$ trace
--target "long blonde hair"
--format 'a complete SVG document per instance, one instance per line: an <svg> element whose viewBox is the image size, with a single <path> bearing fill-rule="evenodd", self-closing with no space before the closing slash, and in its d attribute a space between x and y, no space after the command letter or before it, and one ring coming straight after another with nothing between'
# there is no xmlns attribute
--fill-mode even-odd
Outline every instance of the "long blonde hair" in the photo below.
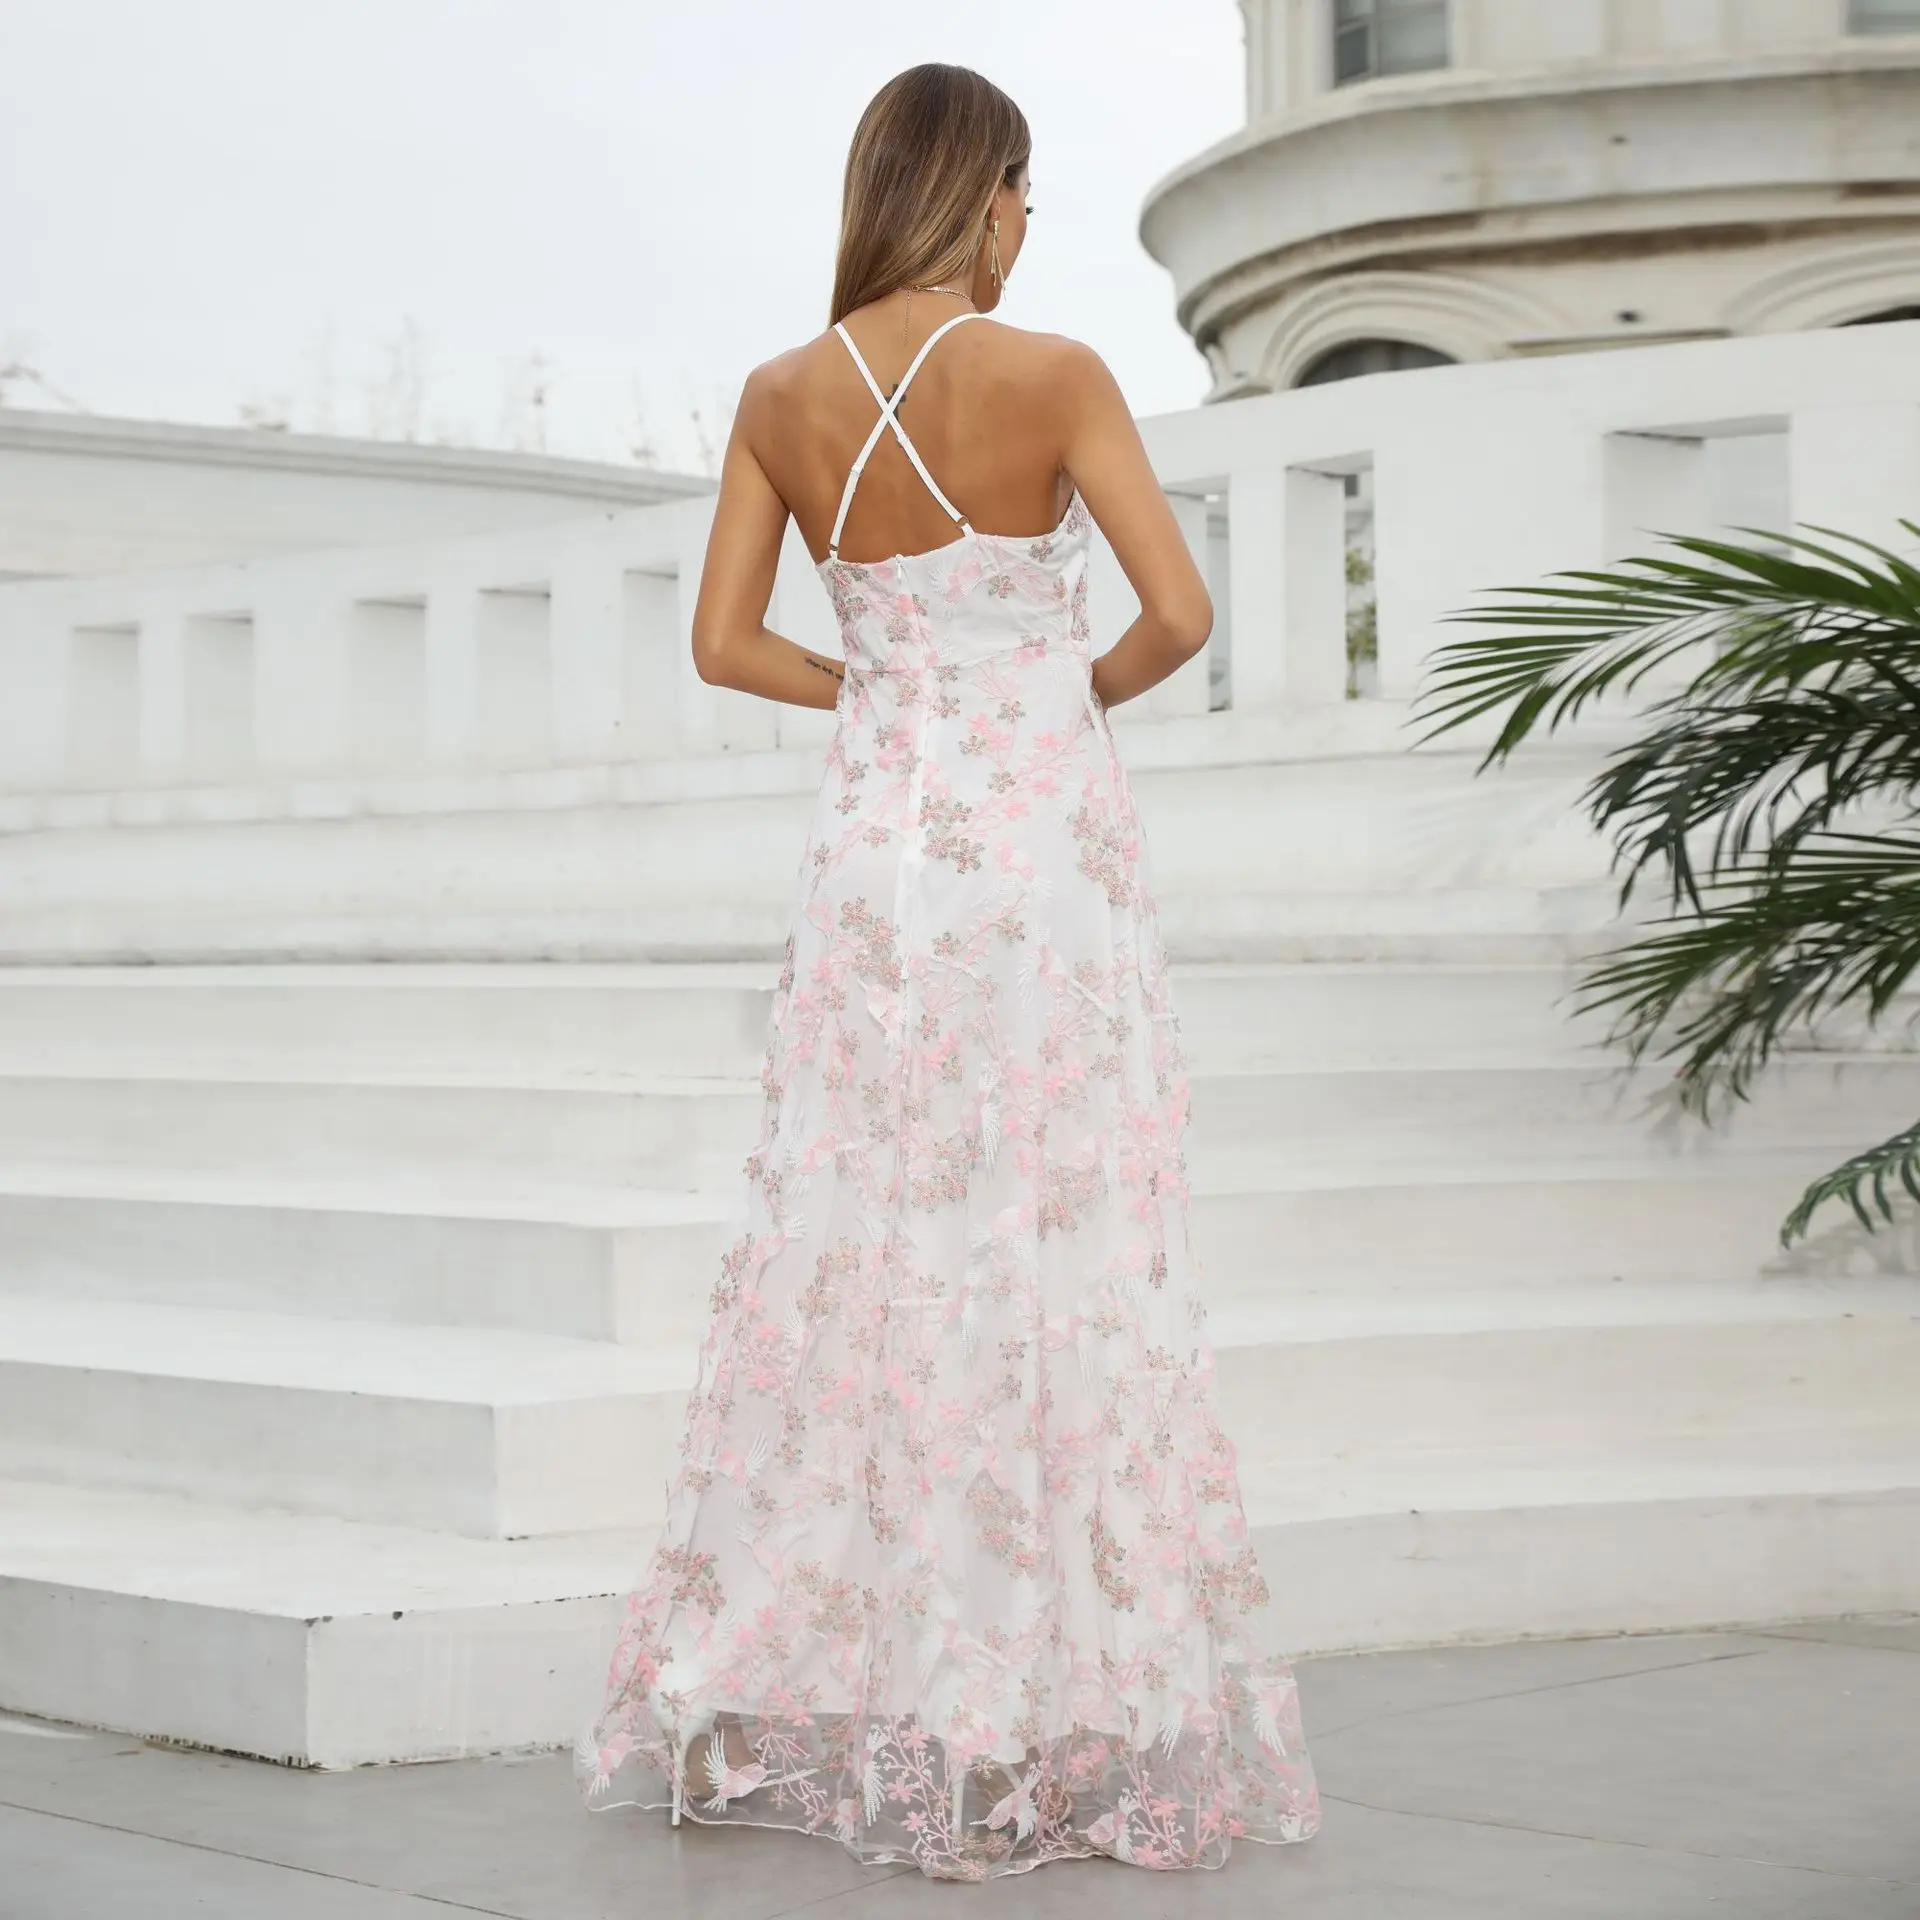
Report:
<svg viewBox="0 0 1920 1920"><path fill-rule="evenodd" d="M998 188L1015 183L1031 154L1026 117L1009 97L978 73L963 67L930 63L908 69L889 81L869 103L855 130L846 165L830 324L907 284L940 282L969 272Z"/></svg>

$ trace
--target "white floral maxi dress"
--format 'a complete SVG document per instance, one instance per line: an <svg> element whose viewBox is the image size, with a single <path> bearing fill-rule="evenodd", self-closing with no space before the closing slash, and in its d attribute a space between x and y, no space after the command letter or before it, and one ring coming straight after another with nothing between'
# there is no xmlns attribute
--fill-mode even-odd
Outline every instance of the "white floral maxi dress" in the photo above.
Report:
<svg viewBox="0 0 1920 1920"><path fill-rule="evenodd" d="M1135 808L1091 685L1086 589L1091 522L1077 491L1058 529L1039 539L973 533L926 554L858 564L821 562L849 662L770 1024L759 1140L746 1165L744 1214L722 1264L658 1548L623 1617L602 1718L580 1742L576 1765L589 1805L669 1805L683 1738L688 1816L834 1835L858 1857L971 1880L1094 1852L1157 1868L1220 1865L1233 1837L1294 1842L1318 1829L1319 1807L1288 1661L1257 1650L1248 1617L1268 1596L1246 1533L1233 1448L1220 1429L1188 1220L1187 1078Z"/></svg>

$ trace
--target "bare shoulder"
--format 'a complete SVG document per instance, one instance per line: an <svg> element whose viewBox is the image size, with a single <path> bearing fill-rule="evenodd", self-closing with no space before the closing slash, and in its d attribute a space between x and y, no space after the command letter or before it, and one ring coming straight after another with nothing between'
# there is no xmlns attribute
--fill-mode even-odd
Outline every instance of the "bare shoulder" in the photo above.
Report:
<svg viewBox="0 0 1920 1920"><path fill-rule="evenodd" d="M1020 329L995 321L989 321L987 330L1009 366L1055 385L1089 383L1112 379L1099 355L1087 344L1065 335Z"/></svg>
<svg viewBox="0 0 1920 1920"><path fill-rule="evenodd" d="M1023 384L1030 383L1037 398L1043 398L1052 417L1067 423L1087 421L1115 408L1127 411L1117 381L1097 350L1082 341L1062 334L1034 332L995 325L994 333L1006 337L1006 363Z"/></svg>
<svg viewBox="0 0 1920 1920"><path fill-rule="evenodd" d="M809 370L816 361L820 338L800 344L752 368L742 386L738 407L741 416L757 414L790 398L805 384Z"/></svg>

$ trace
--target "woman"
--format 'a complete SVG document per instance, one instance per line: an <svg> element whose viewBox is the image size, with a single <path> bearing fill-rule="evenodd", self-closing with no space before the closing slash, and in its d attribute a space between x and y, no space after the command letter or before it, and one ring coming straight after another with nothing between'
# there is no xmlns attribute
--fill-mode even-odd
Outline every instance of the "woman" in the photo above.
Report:
<svg viewBox="0 0 1920 1920"><path fill-rule="evenodd" d="M839 714L775 1001L740 1231L724 1259L660 1545L624 1616L605 1715L578 1755L588 1801L835 1835L858 1857L971 1880L1094 1852L1160 1867L1220 1864L1235 1836L1303 1839L1320 1818L1287 1662L1257 1653L1244 1618L1267 1595L1247 1538L1232 1448L1219 1429L1187 1220L1186 1079L1136 813L1104 717L1196 654L1212 624L1208 598L1112 377L1086 347L985 322L1025 241L1028 127L1014 104L974 72L924 65L889 82L864 113L849 154L831 331L752 373L727 453L693 630L695 661L707 681ZM813 552L841 622L845 663L809 652L763 626L788 516ZM1096 660L1084 607L1093 526L1109 539L1143 610Z"/></svg>

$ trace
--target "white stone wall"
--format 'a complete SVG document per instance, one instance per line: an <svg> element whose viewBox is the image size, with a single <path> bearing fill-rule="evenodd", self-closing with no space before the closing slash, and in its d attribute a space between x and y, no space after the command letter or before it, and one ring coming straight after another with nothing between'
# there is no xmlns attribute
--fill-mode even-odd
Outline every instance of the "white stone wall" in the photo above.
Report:
<svg viewBox="0 0 1920 1920"><path fill-rule="evenodd" d="M0 578L88 575L236 560L257 554L424 539L556 523L602 508L632 507L707 492L711 481L535 455L0 409Z"/></svg>
<svg viewBox="0 0 1920 1920"><path fill-rule="evenodd" d="M1845 0L1452 0L1450 64L1434 71L1333 86L1332 0L1246 0L1249 125L1164 180L1143 211L1142 239L1174 276L1181 316L1213 367L1216 398L1289 387L1341 344L1386 337L1466 360L1838 324L1920 301L1920 35L1850 35Z"/></svg>

